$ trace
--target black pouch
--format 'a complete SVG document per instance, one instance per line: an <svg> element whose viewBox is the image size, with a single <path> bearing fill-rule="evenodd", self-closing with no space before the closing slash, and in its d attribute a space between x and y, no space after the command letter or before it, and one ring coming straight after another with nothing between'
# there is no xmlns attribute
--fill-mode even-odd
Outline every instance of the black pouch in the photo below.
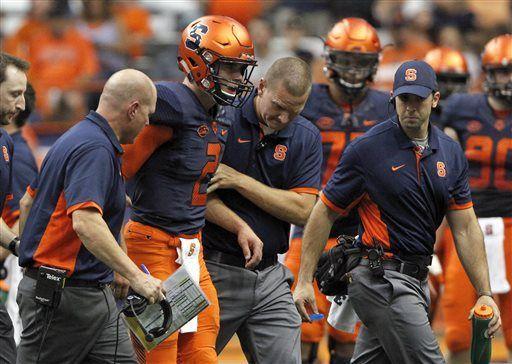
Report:
<svg viewBox="0 0 512 364"><path fill-rule="evenodd" d="M58 307L66 279L66 271L64 270L45 266L41 266L39 269L36 283L35 294L35 302L39 304L53 308Z"/></svg>
<svg viewBox="0 0 512 364"><path fill-rule="evenodd" d="M322 293L329 296L342 296L346 295L351 278L349 272L357 266L360 262L363 254L361 248L354 246L355 240L352 236L341 235L337 239L337 245L321 255L315 274L315 278L319 288Z"/></svg>

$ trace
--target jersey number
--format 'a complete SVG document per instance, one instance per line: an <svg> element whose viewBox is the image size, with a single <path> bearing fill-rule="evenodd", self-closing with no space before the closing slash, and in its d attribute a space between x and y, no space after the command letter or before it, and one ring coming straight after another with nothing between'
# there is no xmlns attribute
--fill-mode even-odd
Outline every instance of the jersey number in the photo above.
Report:
<svg viewBox="0 0 512 364"><path fill-rule="evenodd" d="M499 190L512 190L512 180L506 178L506 173L507 157L512 154L512 138L502 138L499 142L495 144L490 136L472 135L467 139L466 146L466 155L469 161L475 163L479 163L481 167L480 176L474 176L470 178L470 184L472 188L495 188ZM491 182L494 176L494 184Z"/></svg>
<svg viewBox="0 0 512 364"><path fill-rule="evenodd" d="M207 192L201 192L201 185L205 183L205 181L209 175L214 174L217 168L219 161L221 150L221 144L217 143L208 143L207 148L207 156L215 158L213 159L215 160L206 162L202 170L201 174L199 178L194 185L192 196L192 206L205 206L207 199Z"/></svg>
<svg viewBox="0 0 512 364"><path fill-rule="evenodd" d="M326 166L324 173L322 177L322 186L325 186L335 169L347 144L347 134L349 137L348 141L351 141L359 136L365 134L362 132L358 132L330 131L322 131L321 134L323 147L324 151L324 155ZM326 155L326 146L330 144L330 152Z"/></svg>

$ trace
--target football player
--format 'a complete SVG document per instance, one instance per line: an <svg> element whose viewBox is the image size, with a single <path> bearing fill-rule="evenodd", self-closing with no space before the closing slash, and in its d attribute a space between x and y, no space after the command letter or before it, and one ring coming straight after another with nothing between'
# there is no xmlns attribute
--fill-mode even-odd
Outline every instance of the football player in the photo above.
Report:
<svg viewBox="0 0 512 364"><path fill-rule="evenodd" d="M253 44L245 27L233 19L223 16L206 16L193 21L183 32L178 54L179 69L187 76L182 83L166 82L157 83L157 101L156 112L150 119L150 123L136 140L133 146L125 146L123 172L127 178L133 178L133 188L131 194L133 214L124 231L129 256L139 265L143 263L155 277L165 280L181 266L176 261L182 261L208 298L210 305L188 324L172 335L149 353L138 350L139 361L150 363L217 363L215 345L219 326L219 309L216 292L202 257L201 230L204 225L207 184L217 168L227 135L227 126L216 122L219 112L219 106L226 105L240 107L254 88L248 79L255 64Z"/></svg>
<svg viewBox="0 0 512 364"><path fill-rule="evenodd" d="M443 108L441 123L455 133L464 149L469 162L470 186L476 214L484 234L491 281L492 294L498 297L499 301L505 340L509 351L509 359L512 360L512 293L510 289L512 282L512 34L505 34L489 40L484 49L481 59L485 79L484 84L484 93L452 95ZM456 254L449 254L445 275L445 289L442 301L445 321L447 346L450 352L449 363L469 363L469 352L471 340L471 325L467 317L477 294L472 287Z"/></svg>
<svg viewBox="0 0 512 364"><path fill-rule="evenodd" d="M344 149L353 139L362 134L375 124L388 118L389 95L369 87L377 70L381 46L376 30L365 20L358 18L345 18L336 23L328 34L324 44L325 60L324 72L328 79L328 84L315 84L302 114L319 128L322 137L323 151L322 176L322 187L327 182L336 167ZM302 355L303 363L315 363L318 347L326 328L326 318L312 323L303 323L302 328ZM345 333L329 327L329 339L330 363L348 363L352 355L356 334ZM326 247L327 251L336 244L336 237L341 234L356 236L359 222L358 214L353 212L349 216L337 222L331 231L330 238ZM285 264L297 277L300 263L302 228L294 227L290 247L286 257ZM321 313L327 316L330 304L315 284L318 307Z"/></svg>

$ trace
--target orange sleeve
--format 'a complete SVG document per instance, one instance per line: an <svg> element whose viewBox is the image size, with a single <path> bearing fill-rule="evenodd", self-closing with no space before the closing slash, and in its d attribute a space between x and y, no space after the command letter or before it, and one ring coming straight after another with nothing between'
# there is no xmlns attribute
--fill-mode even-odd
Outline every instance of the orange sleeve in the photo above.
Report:
<svg viewBox="0 0 512 364"><path fill-rule="evenodd" d="M125 178L129 179L133 177L159 146L172 139L173 134L173 130L169 127L154 125L148 125L140 133L133 144L123 145L124 152L122 160L122 173Z"/></svg>

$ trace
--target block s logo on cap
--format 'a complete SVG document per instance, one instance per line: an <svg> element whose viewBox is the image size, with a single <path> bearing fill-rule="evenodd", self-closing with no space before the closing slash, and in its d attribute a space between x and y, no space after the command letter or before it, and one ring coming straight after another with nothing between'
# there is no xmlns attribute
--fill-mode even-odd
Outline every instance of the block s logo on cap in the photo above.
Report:
<svg viewBox="0 0 512 364"><path fill-rule="evenodd" d="M412 68L410 68L405 71L405 80L411 82L416 80L417 78L417 70Z"/></svg>

